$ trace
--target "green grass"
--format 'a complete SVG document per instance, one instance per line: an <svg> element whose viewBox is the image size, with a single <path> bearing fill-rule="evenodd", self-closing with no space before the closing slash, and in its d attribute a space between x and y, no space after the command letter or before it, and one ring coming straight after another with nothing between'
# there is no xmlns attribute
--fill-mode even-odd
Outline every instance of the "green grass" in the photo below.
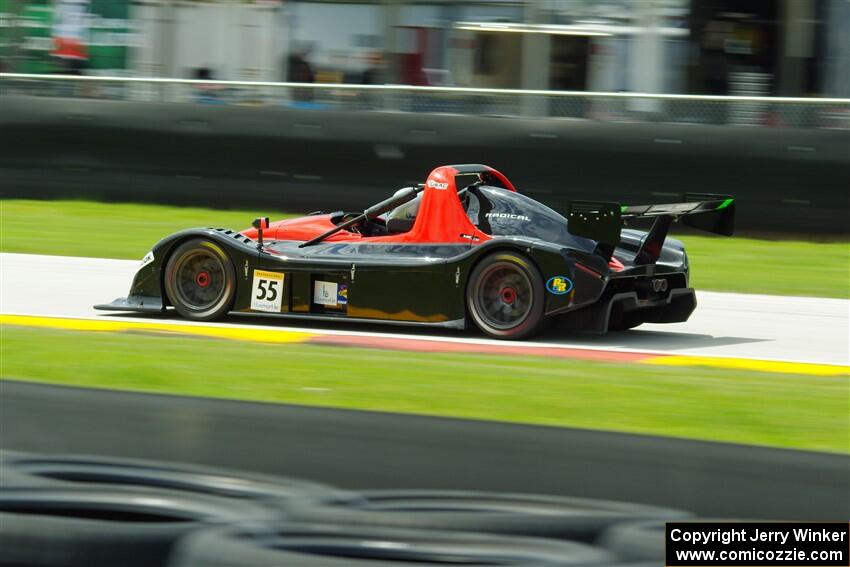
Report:
<svg viewBox="0 0 850 567"><path fill-rule="evenodd" d="M3 200L0 204L0 250L7 252L140 259L158 239L182 229L199 226L229 227L237 230L249 226L252 219L263 214L279 220L287 215L271 211L231 211L138 204L109 204L79 201L47 201ZM692 269L692 285L699 289L770 294L850 298L850 242L821 243L698 236L682 237L687 247Z"/></svg>
<svg viewBox="0 0 850 567"><path fill-rule="evenodd" d="M0 250L6 252L128 259L140 259L161 238L183 229L198 227L221 227L241 230L250 226L253 219L260 216L267 216L279 220L290 215L268 210L244 211L230 211L196 208L138 204L113 204L83 201L0 200Z"/></svg>
<svg viewBox="0 0 850 567"><path fill-rule="evenodd" d="M697 289L751 293L846 298L850 297L850 243L844 242L814 243L816 242L763 240L735 237L689 236L680 238L685 244L691 266L691 284Z"/></svg>
<svg viewBox="0 0 850 567"><path fill-rule="evenodd" d="M435 415L598 429L845 453L850 452L848 429L850 382L846 379L695 368L685 369L539 358L403 352L297 344L271 345L186 337L28 329L4 325L0 342L0 375L7 378L71 385Z"/></svg>

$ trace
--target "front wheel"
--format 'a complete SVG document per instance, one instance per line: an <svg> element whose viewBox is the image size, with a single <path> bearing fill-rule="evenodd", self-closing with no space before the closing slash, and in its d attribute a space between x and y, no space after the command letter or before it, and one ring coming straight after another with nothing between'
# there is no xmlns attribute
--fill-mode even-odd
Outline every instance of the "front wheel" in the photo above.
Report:
<svg viewBox="0 0 850 567"><path fill-rule="evenodd" d="M509 252L499 252L486 257L477 264L470 275L466 295L467 308L472 319L478 328L488 335L501 339L521 339L529 337L539 330L543 321L544 301L542 276L530 260L520 254Z"/></svg>
<svg viewBox="0 0 850 567"><path fill-rule="evenodd" d="M224 316L230 309L235 293L235 272L231 260L223 249L212 241L201 239L194 239L184 243L176 249L167 263L164 280L166 294L174 307L184 318L201 321L213 320Z"/></svg>

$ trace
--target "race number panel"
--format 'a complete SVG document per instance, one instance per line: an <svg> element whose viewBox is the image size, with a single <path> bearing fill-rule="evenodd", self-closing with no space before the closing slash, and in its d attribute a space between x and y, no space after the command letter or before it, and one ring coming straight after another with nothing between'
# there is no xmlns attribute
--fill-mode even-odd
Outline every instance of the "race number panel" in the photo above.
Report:
<svg viewBox="0 0 850 567"><path fill-rule="evenodd" d="M281 312L282 305L284 274L282 273L258 270L254 270L253 277L252 290L251 309L256 311L275 312Z"/></svg>
<svg viewBox="0 0 850 567"><path fill-rule="evenodd" d="M319 281L314 281L314 287L313 300L314 304L334 307L338 306L338 284L333 282Z"/></svg>

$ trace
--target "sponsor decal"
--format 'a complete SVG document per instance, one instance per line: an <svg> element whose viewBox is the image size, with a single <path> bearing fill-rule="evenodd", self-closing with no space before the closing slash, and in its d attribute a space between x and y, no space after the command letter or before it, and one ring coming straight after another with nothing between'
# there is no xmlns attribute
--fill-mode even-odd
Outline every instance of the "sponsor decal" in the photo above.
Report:
<svg viewBox="0 0 850 567"><path fill-rule="evenodd" d="M273 312L281 312L282 306L284 275L283 273L274 272L259 270L255 269L253 273L251 309L256 311Z"/></svg>
<svg viewBox="0 0 850 567"><path fill-rule="evenodd" d="M446 183L438 182L430 179L426 182L428 187L440 190L444 190L448 188L448 184Z"/></svg>
<svg viewBox="0 0 850 567"><path fill-rule="evenodd" d="M88 35L90 18L88 13L89 5L88 0L55 0L53 14L53 27L52 34L55 47L51 55L64 59L87 60L86 37Z"/></svg>
<svg viewBox="0 0 850 567"><path fill-rule="evenodd" d="M20 56L11 61L9 71L21 73L40 73L52 68L64 73L77 70L81 66L106 76L113 76L128 72L133 47L144 47L147 35L139 20L131 16L134 8L127 0L24 0L13 2L0 0L0 45L4 44L4 27L14 31L14 44L6 42L9 47L15 44L15 52Z"/></svg>
<svg viewBox="0 0 850 567"><path fill-rule="evenodd" d="M337 292L337 303L339 306L343 306L347 305L348 301L347 292L348 292L347 288L347 284L339 284Z"/></svg>
<svg viewBox="0 0 850 567"><path fill-rule="evenodd" d="M518 220L526 222L530 222L530 218L527 216L518 214L502 213L496 213L490 212L485 215L485 217L490 218Z"/></svg>
<svg viewBox="0 0 850 567"><path fill-rule="evenodd" d="M315 304L334 307L338 306L338 292L339 294L338 284L333 282L319 281L314 281L313 300Z"/></svg>
<svg viewBox="0 0 850 567"><path fill-rule="evenodd" d="M143 258L139 266L139 269L154 261L154 255L152 251L149 251Z"/></svg>
<svg viewBox="0 0 850 567"><path fill-rule="evenodd" d="M567 276L555 276L546 281L546 287L549 292L556 295L562 295L571 291L573 287L573 283Z"/></svg>

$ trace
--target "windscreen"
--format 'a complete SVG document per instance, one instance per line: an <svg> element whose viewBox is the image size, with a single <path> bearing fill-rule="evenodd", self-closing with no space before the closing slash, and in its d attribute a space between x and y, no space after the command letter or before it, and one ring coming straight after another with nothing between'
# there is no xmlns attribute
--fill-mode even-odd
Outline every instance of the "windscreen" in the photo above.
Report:
<svg viewBox="0 0 850 567"><path fill-rule="evenodd" d="M481 186L467 193L466 211L470 219L481 231L493 236L520 236L539 239L548 242L558 243L592 251L595 245L594 241L569 234L567 230L567 220L554 210L522 194L491 186Z"/></svg>

